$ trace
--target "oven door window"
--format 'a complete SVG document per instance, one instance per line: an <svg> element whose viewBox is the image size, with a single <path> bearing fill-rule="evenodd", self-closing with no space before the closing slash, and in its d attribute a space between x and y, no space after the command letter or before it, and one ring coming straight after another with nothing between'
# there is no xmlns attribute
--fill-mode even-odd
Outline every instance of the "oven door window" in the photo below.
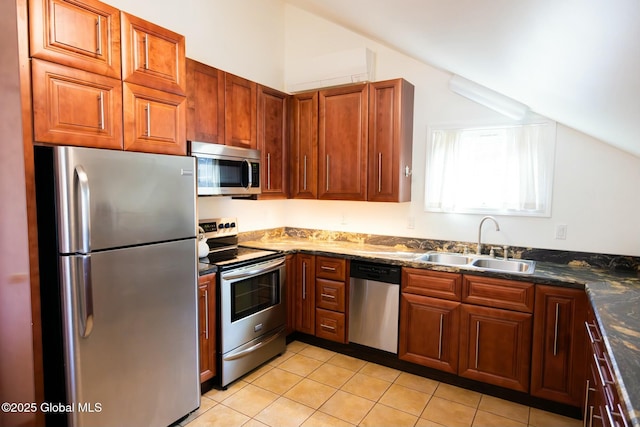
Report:
<svg viewBox="0 0 640 427"><path fill-rule="evenodd" d="M235 282L231 284L231 305L232 303L231 318L232 322L246 317L280 303L279 270L269 273L249 278Z"/></svg>

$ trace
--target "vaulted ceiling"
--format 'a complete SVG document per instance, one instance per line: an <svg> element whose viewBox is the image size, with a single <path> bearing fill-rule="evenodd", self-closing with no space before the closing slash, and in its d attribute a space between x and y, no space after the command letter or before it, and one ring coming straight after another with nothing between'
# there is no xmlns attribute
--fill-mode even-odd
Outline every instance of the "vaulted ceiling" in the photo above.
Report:
<svg viewBox="0 0 640 427"><path fill-rule="evenodd" d="M633 0L306 0L284 0L289 3L391 47L421 61L469 79L528 105L532 110L640 157L640 1Z"/></svg>

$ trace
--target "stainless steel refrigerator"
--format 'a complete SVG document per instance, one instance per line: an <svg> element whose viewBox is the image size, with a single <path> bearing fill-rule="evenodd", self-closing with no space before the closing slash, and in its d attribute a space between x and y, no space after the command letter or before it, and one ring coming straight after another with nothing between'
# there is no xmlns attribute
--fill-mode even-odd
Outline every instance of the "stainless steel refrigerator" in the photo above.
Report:
<svg viewBox="0 0 640 427"><path fill-rule="evenodd" d="M72 147L36 147L35 152L45 392L45 403L40 406L45 412L47 425L93 426L163 426L171 424L199 407L200 399L197 305L197 270L195 161L192 157L174 156Z"/></svg>

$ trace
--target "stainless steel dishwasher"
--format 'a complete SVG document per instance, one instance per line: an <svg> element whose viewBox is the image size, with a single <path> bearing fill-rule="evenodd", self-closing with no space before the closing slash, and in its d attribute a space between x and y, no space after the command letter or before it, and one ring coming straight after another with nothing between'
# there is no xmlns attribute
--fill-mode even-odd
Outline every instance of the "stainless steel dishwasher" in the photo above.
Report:
<svg viewBox="0 0 640 427"><path fill-rule="evenodd" d="M398 322L401 267L353 260L350 265L349 341L355 343L397 354L398 350Z"/></svg>

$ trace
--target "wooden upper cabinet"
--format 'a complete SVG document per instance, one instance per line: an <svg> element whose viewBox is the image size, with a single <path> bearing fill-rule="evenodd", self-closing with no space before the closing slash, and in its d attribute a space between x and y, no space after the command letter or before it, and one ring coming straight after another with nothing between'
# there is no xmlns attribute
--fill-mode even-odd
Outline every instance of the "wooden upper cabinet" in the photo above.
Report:
<svg viewBox="0 0 640 427"><path fill-rule="evenodd" d="M58 0L29 0L30 46L30 56L106 76L121 79L120 25L120 10L95 0L70 1Z"/></svg>
<svg viewBox="0 0 640 427"><path fill-rule="evenodd" d="M167 154L186 155L186 141L185 137L186 127L186 101L185 97L138 85L123 83L124 125L124 150Z"/></svg>
<svg viewBox="0 0 640 427"><path fill-rule="evenodd" d="M291 99L291 117L292 139L290 145L290 161L291 197L296 198L313 199L317 198L317 192L318 126L318 91L293 95Z"/></svg>
<svg viewBox="0 0 640 427"><path fill-rule="evenodd" d="M225 144L228 145L252 149L257 149L257 84L251 81L229 73L225 73Z"/></svg>
<svg viewBox="0 0 640 427"><path fill-rule="evenodd" d="M323 199L356 200L367 200L367 183L368 85L362 84L324 90L319 91L319 107L318 198Z"/></svg>
<svg viewBox="0 0 640 427"><path fill-rule="evenodd" d="M187 80L186 84L187 94L187 140L194 141L224 144L224 114L225 110L224 89L224 83L225 79L223 71L187 58L186 63Z"/></svg>
<svg viewBox="0 0 640 427"><path fill-rule="evenodd" d="M414 86L402 79L369 83L369 121L368 200L383 202L405 202L411 200L411 182L413 122Z"/></svg>
<svg viewBox="0 0 640 427"><path fill-rule="evenodd" d="M186 90L185 37L169 30L121 11L122 41L122 80L128 82L185 96Z"/></svg>
<svg viewBox="0 0 640 427"><path fill-rule="evenodd" d="M587 304L586 294L584 290L541 285L536 285L532 360L531 395L579 407L584 397L586 337L584 325L586 320Z"/></svg>
<svg viewBox="0 0 640 427"><path fill-rule="evenodd" d="M262 190L261 199L272 198L287 198L288 192L288 137L288 95L279 91L258 84L257 111L257 134L258 148L261 152L261 174Z"/></svg>
<svg viewBox="0 0 640 427"><path fill-rule="evenodd" d="M32 64L34 139L39 142L99 148L122 149L123 145L122 96L122 84L120 80L49 62L33 59Z"/></svg>

